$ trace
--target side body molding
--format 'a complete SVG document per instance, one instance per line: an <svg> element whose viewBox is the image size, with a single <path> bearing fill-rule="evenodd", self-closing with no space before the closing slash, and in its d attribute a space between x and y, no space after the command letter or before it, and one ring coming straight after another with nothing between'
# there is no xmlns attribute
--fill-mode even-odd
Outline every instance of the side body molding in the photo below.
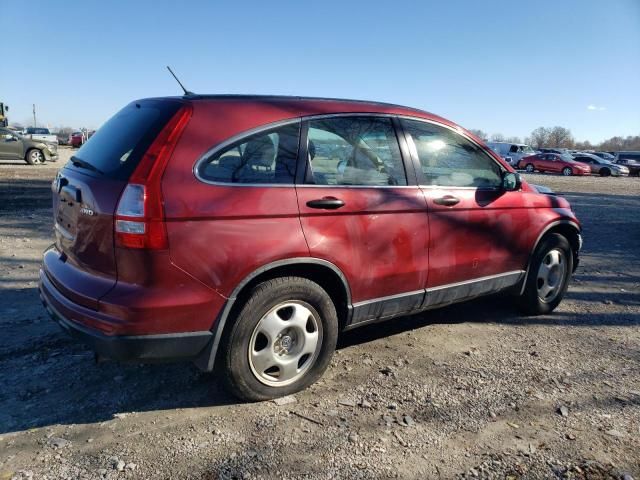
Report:
<svg viewBox="0 0 640 480"><path fill-rule="evenodd" d="M524 270L516 270L514 271L472 279L466 281L443 285L413 292L370 300L354 304L351 321L345 328L350 329L402 315L417 313L432 309L449 305L500 291L517 285L524 277Z"/></svg>

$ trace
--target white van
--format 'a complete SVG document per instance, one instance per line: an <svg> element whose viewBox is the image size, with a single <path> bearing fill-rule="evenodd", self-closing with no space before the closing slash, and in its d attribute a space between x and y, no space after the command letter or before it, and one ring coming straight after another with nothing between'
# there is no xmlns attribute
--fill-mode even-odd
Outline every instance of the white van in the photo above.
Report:
<svg viewBox="0 0 640 480"><path fill-rule="evenodd" d="M529 145L504 142L487 142L486 145L501 156L503 158L511 165L515 167L522 158L536 153Z"/></svg>

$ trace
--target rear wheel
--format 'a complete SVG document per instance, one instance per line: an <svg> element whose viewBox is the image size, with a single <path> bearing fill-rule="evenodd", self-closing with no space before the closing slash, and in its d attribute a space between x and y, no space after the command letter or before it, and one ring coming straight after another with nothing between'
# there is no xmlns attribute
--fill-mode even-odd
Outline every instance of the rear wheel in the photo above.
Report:
<svg viewBox="0 0 640 480"><path fill-rule="evenodd" d="M42 164L46 161L45 160L44 154L40 150L36 149L32 149L27 152L25 159L29 165L37 165Z"/></svg>
<svg viewBox="0 0 640 480"><path fill-rule="evenodd" d="M571 168L570 167L566 167L562 170L562 174L565 176L571 176L573 173Z"/></svg>
<svg viewBox="0 0 640 480"><path fill-rule="evenodd" d="M530 163L526 165L525 170L529 173L533 173L535 169L534 165Z"/></svg>
<svg viewBox="0 0 640 480"><path fill-rule="evenodd" d="M231 391L241 399L253 401L266 400L295 393L314 383L322 374L328 366L335 348L338 329L338 320L334 304L326 292L316 283L301 277L285 277L270 280L258 285L253 289L226 336L224 355L225 379Z"/></svg>
<svg viewBox="0 0 640 480"><path fill-rule="evenodd" d="M546 314L552 312L560 303L566 292L569 279L573 270L573 256L571 247L568 241L563 235L553 233L543 238L535 252L530 264L523 294L519 298L519 307L525 314L532 315Z"/></svg>
<svg viewBox="0 0 640 480"><path fill-rule="evenodd" d="M604 168L600 170L600 176L607 177L611 175L611 171L607 168Z"/></svg>

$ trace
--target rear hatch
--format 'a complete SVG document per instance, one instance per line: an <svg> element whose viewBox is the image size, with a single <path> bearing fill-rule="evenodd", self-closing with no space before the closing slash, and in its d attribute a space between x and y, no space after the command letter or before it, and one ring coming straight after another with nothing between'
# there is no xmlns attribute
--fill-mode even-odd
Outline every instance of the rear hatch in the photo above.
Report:
<svg viewBox="0 0 640 480"><path fill-rule="evenodd" d="M115 285L117 278L114 238L114 214L121 194L130 176L157 135L182 104L179 100L168 99L154 100L135 101L122 109L98 130L75 154L59 173L52 185L56 249L45 252L44 266L48 276L61 293L76 303L92 308L97 310L99 300Z"/></svg>

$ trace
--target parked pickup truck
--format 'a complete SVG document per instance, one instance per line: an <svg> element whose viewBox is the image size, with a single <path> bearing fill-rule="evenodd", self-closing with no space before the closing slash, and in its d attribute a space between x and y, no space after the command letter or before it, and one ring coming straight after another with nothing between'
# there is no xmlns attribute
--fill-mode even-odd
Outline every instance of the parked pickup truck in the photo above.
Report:
<svg viewBox="0 0 640 480"><path fill-rule="evenodd" d="M57 136L51 133L48 128L32 127L27 127L23 136L24 136L30 139L43 141L45 142L58 144L59 142Z"/></svg>

